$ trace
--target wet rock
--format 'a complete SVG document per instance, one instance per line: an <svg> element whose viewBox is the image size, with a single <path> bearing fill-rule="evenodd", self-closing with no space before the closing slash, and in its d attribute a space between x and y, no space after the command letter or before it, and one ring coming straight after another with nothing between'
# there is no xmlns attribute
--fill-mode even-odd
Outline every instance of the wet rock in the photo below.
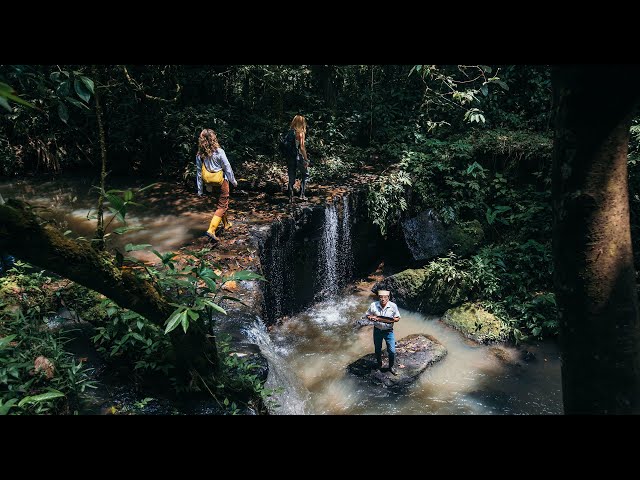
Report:
<svg viewBox="0 0 640 480"><path fill-rule="evenodd" d="M418 268L414 269L408 269L385 278L373 286L372 292L376 292L380 289L391 291L391 301L396 303L401 307L406 308L427 314L441 314L461 301L457 296L447 290L443 291L438 290L435 284L432 285L428 280L428 272L427 268Z"/></svg>
<svg viewBox="0 0 640 480"><path fill-rule="evenodd" d="M517 354L502 347L498 346L491 346L488 350L491 354L503 364L506 365L519 366L520 364L517 358Z"/></svg>
<svg viewBox="0 0 640 480"><path fill-rule="evenodd" d="M55 368L52 362L47 358L43 356L40 356L35 359L34 364L34 369L36 373L42 371L48 380L53 378L55 372Z"/></svg>
<svg viewBox="0 0 640 480"><path fill-rule="evenodd" d="M395 365L398 375L393 375L387 367L388 363L388 357L385 349L382 356L383 360L383 368L379 371L374 369L376 362L374 353L364 356L347 366L349 373L378 385L391 389L401 389L415 382L420 374L430 366L442 359L447 353L446 348L432 336L421 334L412 334L396 342L396 356Z"/></svg>
<svg viewBox="0 0 640 480"><path fill-rule="evenodd" d="M450 249L459 256L463 257L473 252L483 239L484 235L480 222L476 220L448 226L443 224L431 210L427 210L415 217L402 221L401 226L405 245L413 261L427 261L446 254Z"/></svg>
<svg viewBox="0 0 640 480"><path fill-rule="evenodd" d="M509 331L508 326L493 315L480 307L470 303L466 303L458 307L447 310L441 320L444 323L459 331L468 338L479 343L502 342L507 340Z"/></svg>

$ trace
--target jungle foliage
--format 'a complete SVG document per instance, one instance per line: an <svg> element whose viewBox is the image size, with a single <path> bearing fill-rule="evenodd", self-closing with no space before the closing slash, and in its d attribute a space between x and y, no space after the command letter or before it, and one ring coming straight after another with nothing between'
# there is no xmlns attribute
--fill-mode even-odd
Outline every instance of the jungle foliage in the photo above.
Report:
<svg viewBox="0 0 640 480"><path fill-rule="evenodd" d="M278 139L296 113L304 114L308 121L307 148L312 160L311 181L318 183L342 182L361 171L380 173L378 180L369 184L368 201L371 220L385 234L395 234L400 220L430 208L446 224L475 219L480 220L486 233L483 248L467 258L443 257L429 263L429 282L456 298L478 302L508 324L516 340L557 334L557 313L552 287L550 181L553 118L549 68L542 65L175 65L97 66L95 76L87 65L0 65L0 154L0 177L55 174L84 169L98 176L100 156L93 96L100 92L111 175L163 178L193 184L196 138L202 128L214 128L238 176L281 176L287 167L278 154ZM172 362L164 356L166 335L134 314L118 311L105 300L102 308L113 320L98 330L93 340L107 357L126 359L136 372L169 372ZM221 282L222 277L198 263L197 254L190 265L174 266L172 258L161 255L159 268L144 273L170 290L195 291L197 283ZM640 117L633 121L629 161L631 208L636 270L640 269L640 165ZM185 328L205 310L215 308L193 295L175 296L181 303L166 329ZM37 108L19 108L16 97ZM3 397L4 405L15 397Z"/></svg>

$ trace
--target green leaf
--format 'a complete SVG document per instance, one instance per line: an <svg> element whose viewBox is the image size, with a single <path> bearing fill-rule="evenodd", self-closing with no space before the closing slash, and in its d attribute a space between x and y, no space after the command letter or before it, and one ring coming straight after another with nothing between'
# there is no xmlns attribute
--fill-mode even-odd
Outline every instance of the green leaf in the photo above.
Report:
<svg viewBox="0 0 640 480"><path fill-rule="evenodd" d="M133 192L130 190L126 190L128 191L124 192L124 201L127 202L131 201L133 197Z"/></svg>
<svg viewBox="0 0 640 480"><path fill-rule="evenodd" d="M72 97L67 96L65 98L67 101L75 106L83 109L90 110L88 106L85 104Z"/></svg>
<svg viewBox="0 0 640 480"><path fill-rule="evenodd" d="M80 76L80 80L81 80L83 84L91 94L94 94L94 82L89 78L85 76Z"/></svg>
<svg viewBox="0 0 640 480"><path fill-rule="evenodd" d="M143 329L144 323L142 320L137 320L136 324L138 329L141 330Z"/></svg>
<svg viewBox="0 0 640 480"><path fill-rule="evenodd" d="M217 290L217 285L216 285L215 281L208 277L201 277L211 292L215 293Z"/></svg>
<svg viewBox="0 0 640 480"><path fill-rule="evenodd" d="M485 96L489 95L488 94L488 89L487 85L482 85L481 89L480 87L481 93Z"/></svg>
<svg viewBox="0 0 640 480"><path fill-rule="evenodd" d="M125 222L124 217L121 212L112 207L107 207L112 214L122 222Z"/></svg>
<svg viewBox="0 0 640 480"><path fill-rule="evenodd" d="M266 280L266 278L254 272L243 270L241 271L235 272L230 276L223 279L224 282L232 280Z"/></svg>
<svg viewBox="0 0 640 480"><path fill-rule="evenodd" d="M17 399L16 398L12 398L3 404L0 404L0 415L7 415L9 411L17 401Z"/></svg>
<svg viewBox="0 0 640 480"><path fill-rule="evenodd" d="M76 78L74 82L74 88L77 94L83 101L88 102L91 96L91 92L86 86L80 79Z"/></svg>
<svg viewBox="0 0 640 480"><path fill-rule="evenodd" d="M187 332L189 325L189 321L187 317L186 312L182 312L185 314L184 315L181 321L181 323L185 334Z"/></svg>
<svg viewBox="0 0 640 480"><path fill-rule="evenodd" d="M56 93L61 96L64 97L68 96L70 93L70 82L68 81L64 81L58 85L57 90L56 88Z"/></svg>
<svg viewBox="0 0 640 480"><path fill-rule="evenodd" d="M12 112L12 109L7 100L2 96L0 96L0 105L10 112Z"/></svg>
<svg viewBox="0 0 640 480"><path fill-rule="evenodd" d="M71 233L73 232L70 230L66 230L63 234L63 236L66 236L70 234Z"/></svg>
<svg viewBox="0 0 640 480"><path fill-rule="evenodd" d="M14 333L13 335L9 335L0 339L0 349L2 349L6 348L9 344L16 336Z"/></svg>
<svg viewBox="0 0 640 480"><path fill-rule="evenodd" d="M164 333L166 334L172 331L173 330L180 324L183 311L183 307L178 307L172 314L169 318L168 321L167 326Z"/></svg>
<svg viewBox="0 0 640 480"><path fill-rule="evenodd" d="M502 90L508 91L509 89L508 85L503 81L501 80L496 80L496 84L497 83L504 89Z"/></svg>
<svg viewBox="0 0 640 480"><path fill-rule="evenodd" d="M125 246L125 251L129 252L130 251L136 251L145 249L152 246L151 244L137 244L135 245L130 243Z"/></svg>
<svg viewBox="0 0 640 480"><path fill-rule="evenodd" d="M202 302L204 303L208 306L217 311L226 315L227 313L224 309L215 303L209 300L206 300L206 299Z"/></svg>
<svg viewBox="0 0 640 480"><path fill-rule="evenodd" d="M111 194L108 192L106 192L105 195L106 198L113 207L117 210L126 213L126 206L123 201L119 196Z"/></svg>
<svg viewBox="0 0 640 480"><path fill-rule="evenodd" d="M61 392L54 389L49 389L49 392L34 396L28 396L24 398L19 402L18 407L20 407L26 404L34 403L38 403L43 401L66 396Z"/></svg>
<svg viewBox="0 0 640 480"><path fill-rule="evenodd" d="M61 102L58 105L58 114L60 118L65 124L68 122L69 116L68 110L65 104Z"/></svg>

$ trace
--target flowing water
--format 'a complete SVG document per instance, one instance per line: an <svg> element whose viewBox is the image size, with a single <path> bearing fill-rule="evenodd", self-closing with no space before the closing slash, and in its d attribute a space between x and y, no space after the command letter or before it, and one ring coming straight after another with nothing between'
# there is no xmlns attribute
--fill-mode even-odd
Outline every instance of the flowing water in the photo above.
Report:
<svg viewBox="0 0 640 480"><path fill-rule="evenodd" d="M441 324L438 320L401 309L402 320L395 325L396 340L413 333L425 333L435 336L449 350L446 357L423 373L407 391L398 394L364 383L347 373L346 365L373 351L372 327L355 328L354 324L366 310L373 298L366 293L338 295L339 287L349 284L352 274L351 219L348 197L337 205L328 205L325 214L325 225L319 251L323 282L319 286L319 297L325 299L268 332L259 321L246 333L258 345L271 366L266 387L278 390L273 398L279 405L274 412L284 414L561 414L562 407L559 350L552 341L528 349L535 353L523 360L523 351L508 347L479 346L466 340L457 332ZM211 216L211 205L179 197L166 184L144 195L145 208L132 207L126 218L130 226L145 226L144 230L114 238L114 245L123 250L126 243L150 243L160 252L177 249L205 230ZM91 188L98 180L87 178L66 178L53 181L17 181L0 183L0 193L5 198L19 198L50 211L46 215L77 235L93 236L96 220L88 220L87 214L96 204L97 194ZM287 238L278 238L274 243L273 262L281 266L270 282L281 285L277 278L292 274L281 260L291 253ZM143 260L157 261L151 252L139 251L132 254ZM132 182L123 178L121 188L130 188ZM117 188L118 180L110 179L111 188ZM278 297L285 293L276 289L276 310ZM109 229L122 225L114 220ZM135 181L138 188L147 184L141 181Z"/></svg>
<svg viewBox="0 0 640 480"><path fill-rule="evenodd" d="M296 377L280 396L280 404L289 390L297 405L304 400L304 413L313 414L562 414L560 361L557 347L551 342L528 348L534 352L529 361L523 359L523 351L510 347L493 347L475 344L464 339L460 333L449 328L433 317L428 317L401 309L402 320L395 325L396 341L411 333L426 333L434 336L447 348L448 354L439 362L425 371L407 391L398 394L368 384L346 372L346 365L373 351L372 327L355 328L354 324L366 310L373 298L365 294L350 294L319 303L272 330L270 338L272 344L267 348L273 353L269 364L283 376L287 373ZM287 408L281 413L299 413L302 408L298 405L297 412Z"/></svg>
<svg viewBox="0 0 640 480"><path fill-rule="evenodd" d="M158 251L162 253L176 250L206 230L214 207L202 200L191 198L183 198L175 194L170 183L164 183L141 194L141 198L133 198L144 206L130 206L125 218L129 227L143 227L142 230L128 232L124 235L112 235L109 244L124 253L124 246L129 243L136 244L150 243ZM57 222L63 231L72 230L71 236L82 236L92 239L96 229L96 220L91 218L91 214L95 215L98 195L93 185L99 184L98 178L68 176L52 180L23 180L0 182L0 193L4 199L13 198L25 201L39 208L43 217ZM153 182L138 179L122 178L109 178L109 189L123 189L143 187ZM141 260L155 262L159 259L151 252L141 250L128 254ZM116 220L111 221L113 215L106 209L104 218L108 233L124 224Z"/></svg>

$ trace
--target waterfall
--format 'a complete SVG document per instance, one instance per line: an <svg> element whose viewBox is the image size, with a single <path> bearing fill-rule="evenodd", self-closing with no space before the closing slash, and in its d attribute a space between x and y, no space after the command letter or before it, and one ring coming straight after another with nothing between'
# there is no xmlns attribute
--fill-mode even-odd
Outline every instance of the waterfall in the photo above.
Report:
<svg viewBox="0 0 640 480"><path fill-rule="evenodd" d="M318 282L321 288L322 293L326 295L333 295L337 293L339 287L337 266L338 260L337 256L338 236L338 217L335 205L332 203L325 207L325 215L324 228L319 247L319 271L320 277Z"/></svg>
<svg viewBox="0 0 640 480"><path fill-rule="evenodd" d="M342 217L340 237L339 258L339 264L340 270L339 274L340 280L340 286L343 287L349 282L353 274L353 261L352 248L350 203L348 194L342 197Z"/></svg>
<svg viewBox="0 0 640 480"><path fill-rule="evenodd" d="M283 311L282 306L282 302L284 290L284 262L282 261L281 228L277 227L273 229L272 246L269 252L269 259L268 263L269 271L270 283L267 288L271 290L269 298L273 300L273 308L272 306L273 315L277 317L281 315Z"/></svg>
<svg viewBox="0 0 640 480"><path fill-rule="evenodd" d="M289 366L286 358L278 352L271 340L264 324L258 317L252 326L245 331L247 338L252 342L259 346L261 354L267 359L269 366L269 372L265 387L276 391L266 401L271 414L282 415L304 415L308 413L305 405L309 398L309 392L300 381L293 370Z"/></svg>
<svg viewBox="0 0 640 480"><path fill-rule="evenodd" d="M271 248L267 250L267 261L268 275L270 280L266 288L269 293L267 297L273 301L270 310L270 314L274 319L286 314L285 301L290 296L286 286L291 284L293 272L289 267L293 252L292 243L294 238L280 221L273 229Z"/></svg>

